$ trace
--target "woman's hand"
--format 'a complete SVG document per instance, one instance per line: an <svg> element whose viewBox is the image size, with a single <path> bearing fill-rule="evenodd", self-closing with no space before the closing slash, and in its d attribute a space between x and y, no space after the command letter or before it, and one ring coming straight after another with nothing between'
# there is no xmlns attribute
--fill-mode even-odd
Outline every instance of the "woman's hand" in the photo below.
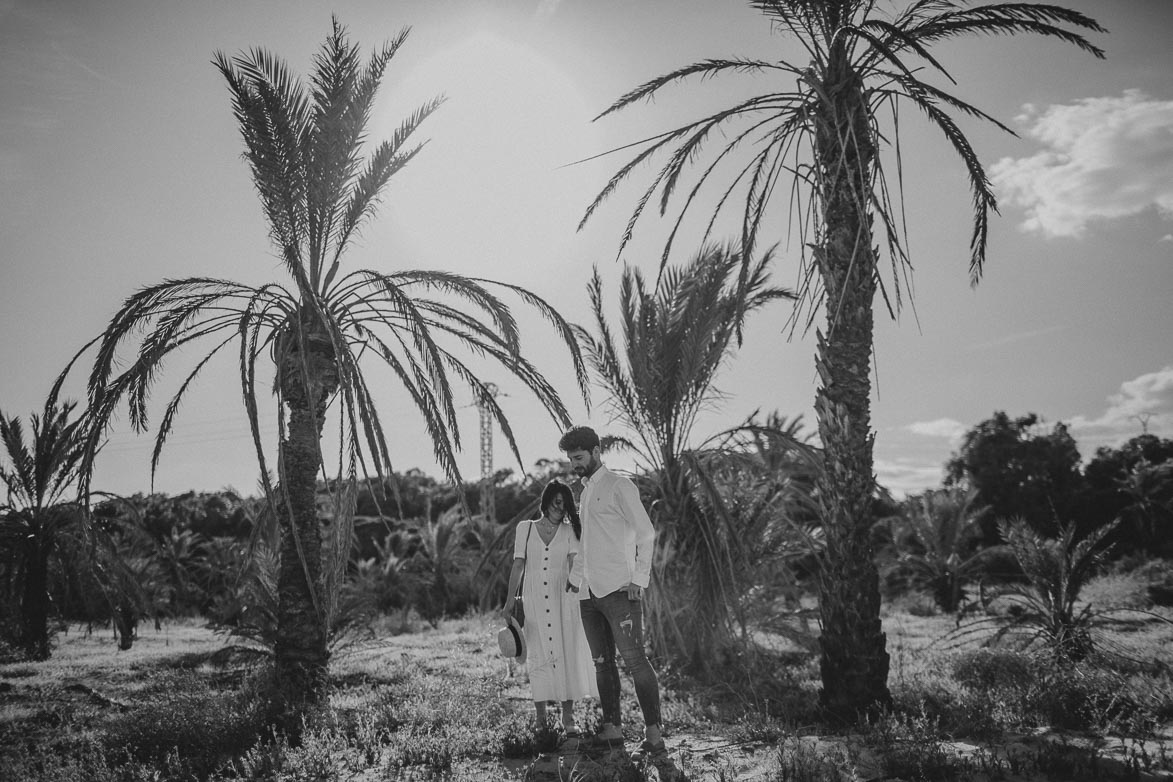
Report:
<svg viewBox="0 0 1173 782"><path fill-rule="evenodd" d="M510 595L507 599L501 613L503 617L507 619L512 615L516 600L516 596Z"/></svg>

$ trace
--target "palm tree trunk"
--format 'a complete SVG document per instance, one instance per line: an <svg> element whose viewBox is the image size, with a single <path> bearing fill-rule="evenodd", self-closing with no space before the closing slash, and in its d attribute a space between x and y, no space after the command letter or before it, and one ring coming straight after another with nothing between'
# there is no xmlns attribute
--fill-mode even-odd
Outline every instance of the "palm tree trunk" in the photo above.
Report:
<svg viewBox="0 0 1173 782"><path fill-rule="evenodd" d="M280 365L280 381L288 416L286 436L280 445L280 490L275 498L281 534L276 641L276 668L279 706L290 728L296 729L296 718L303 708L319 702L323 694L329 657L325 584L322 565L323 531L317 510L317 480L321 465L320 439L327 405L338 386L337 372L328 341L305 339L306 350L289 350Z"/></svg>
<svg viewBox="0 0 1173 782"><path fill-rule="evenodd" d="M849 721L890 704L887 680L889 661L879 617L880 602L878 573L872 558L873 436L870 429L870 363L873 341L873 302L876 289L876 253L872 244L871 210L867 200L875 151L860 82L849 69L830 66L826 88L831 98L816 119L816 153L824 180L825 236L816 258L826 294L827 333L818 332L817 367L821 383L814 403L826 464L818 486L826 540L825 565L820 582L822 705L831 715ZM846 63L846 54L832 49L833 62Z"/></svg>
<svg viewBox="0 0 1173 782"><path fill-rule="evenodd" d="M35 538L27 543L25 565L24 592L21 604L21 647L33 660L44 660L50 657L48 626L49 597L48 592L48 548Z"/></svg>

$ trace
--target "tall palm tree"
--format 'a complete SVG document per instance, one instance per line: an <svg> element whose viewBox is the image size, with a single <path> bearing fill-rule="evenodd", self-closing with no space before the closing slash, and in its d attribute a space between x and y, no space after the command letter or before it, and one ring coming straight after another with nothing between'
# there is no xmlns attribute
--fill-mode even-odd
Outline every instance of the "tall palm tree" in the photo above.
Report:
<svg viewBox="0 0 1173 782"><path fill-rule="evenodd" d="M360 474L391 475L389 447L365 370L369 361L390 372L415 405L432 440L436 459L454 480L460 479L454 455L460 444L452 385L461 383L486 403L521 463L509 424L464 355L494 361L530 388L553 419L564 424L569 417L555 389L520 352L518 323L494 287L537 309L552 324L570 352L584 396L587 375L569 326L544 300L517 286L438 271L358 269L344 274L341 263L355 236L371 219L390 179L418 154L423 144L408 144L416 130L443 102L433 98L409 114L391 137L366 152L366 124L385 69L409 36L406 29L374 51L366 63L336 18L331 33L315 56L308 83L299 81L279 58L260 48L232 57L217 52L213 63L227 82L250 169L286 278L256 285L203 277L168 280L130 295L103 333L90 382L91 405L101 421L109 421L120 401L128 401L132 426L139 431L148 429L148 396L166 358L198 341L203 352L164 410L155 439L152 475L180 405L195 379L216 355L231 348L238 356L240 384L265 491L282 530L276 663L281 693L320 695L328 657L327 638L337 600L336 570L350 545L354 485ZM271 483L258 421L257 371L262 353L274 361L279 426L275 485ZM335 488L351 496L334 498L324 517L315 504L316 482L325 471L320 439L332 404L340 437ZM116 355L139 334L136 359L125 369L116 368Z"/></svg>
<svg viewBox="0 0 1173 782"><path fill-rule="evenodd" d="M989 212L997 207L986 173L953 116L957 113L1002 123L922 78L934 72L953 80L928 47L959 36L1033 33L1066 41L1102 58L1103 52L1066 26L1102 32L1095 20L1059 6L1003 2L973 7L963 0L916 0L894 15L880 15L876 0L755 0L749 3L805 50L805 61L742 59L704 60L648 81L615 101L600 117L653 97L661 88L684 79L717 77L731 71L776 77L786 85L647 140L642 150L616 173L587 210L583 223L639 164L662 150L669 155L631 214L620 252L657 191L660 214L665 215L688 167L703 159L697 181L688 189L664 249L665 260L681 222L723 163L732 166L729 180L718 186L707 232L735 189L745 188L740 228L745 259L751 258L760 225L780 194L788 194L790 213L801 227L800 305L794 317L809 329L821 304L825 310L826 330L818 330L816 367L821 382L814 404L826 463L820 492L827 535L827 561L821 586L823 703L830 713L850 719L891 699L886 686L888 659L879 618L878 579L869 544L874 484L869 379L875 293L880 290L891 313L901 305L902 277L910 271L902 237L901 193L889 189L881 149L894 144L896 167L900 164L898 107L909 101L943 134L962 159L973 195L974 228L971 240L970 277L976 284L985 261ZM891 291L880 278L881 252L875 241L874 225L878 216L892 272ZM716 133L725 143L707 160L705 144ZM745 160L735 154L750 146Z"/></svg>
<svg viewBox="0 0 1173 782"><path fill-rule="evenodd" d="M597 334L578 326L579 338L592 369L608 392L614 417L636 438L629 443L645 473L654 482L658 536L653 577L660 582L650 595L648 628L661 653L682 659L701 671L716 661L713 651L721 647L732 625L731 549L738 539L719 526L723 515L709 511L697 497L706 488L698 445L690 441L697 415L717 398L714 381L748 315L774 300L794 298L788 290L768 286L769 252L753 264L743 289L736 280L743 261L739 252L730 247L703 247L684 267L666 269L653 290L649 289L638 269L626 267L621 278L620 309L623 350L618 349L604 311L603 287L597 269L588 288ZM692 621L699 611L706 622Z"/></svg>
<svg viewBox="0 0 1173 782"><path fill-rule="evenodd" d="M50 655L48 616L50 607L49 586L49 561L63 531L78 524L83 509L75 496L86 442L84 417L70 418L76 405L71 402L59 403L60 380L53 386L40 415L30 415L31 441L26 441L24 427L20 419L0 413L0 435L8 465L0 464L0 479L6 490L6 496L0 504L0 549L12 552L11 566L18 575L20 616L20 646L32 659L47 659Z"/></svg>

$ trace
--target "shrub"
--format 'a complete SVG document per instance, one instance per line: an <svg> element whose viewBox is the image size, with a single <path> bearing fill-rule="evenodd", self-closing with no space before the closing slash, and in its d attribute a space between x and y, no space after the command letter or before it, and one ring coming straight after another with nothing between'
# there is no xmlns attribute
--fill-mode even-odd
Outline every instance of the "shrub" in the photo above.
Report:
<svg viewBox="0 0 1173 782"><path fill-rule="evenodd" d="M1030 656L1014 651L987 649L980 649L959 654L954 660L951 666L952 672L957 681L968 688L985 691L1000 688L1026 689L1034 682L1037 671Z"/></svg>
<svg viewBox="0 0 1173 782"><path fill-rule="evenodd" d="M160 762L169 758L200 776L211 772L228 758L241 754L255 744L265 728L264 700L251 687L240 693L223 693L195 690L180 676L177 681L162 680L132 711L113 720L103 739L103 749L110 756L123 755L129 760L141 763Z"/></svg>
<svg viewBox="0 0 1173 782"><path fill-rule="evenodd" d="M886 778L896 779L933 780L957 780L958 772L956 759L947 754L942 743L940 726L936 719L924 713L912 714L895 712L885 717L872 726L869 743L876 746L881 756Z"/></svg>

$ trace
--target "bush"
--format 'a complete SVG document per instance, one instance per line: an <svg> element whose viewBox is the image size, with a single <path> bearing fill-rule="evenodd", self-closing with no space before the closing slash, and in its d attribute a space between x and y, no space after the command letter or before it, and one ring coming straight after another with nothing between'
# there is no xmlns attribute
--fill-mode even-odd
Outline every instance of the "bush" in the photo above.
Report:
<svg viewBox="0 0 1173 782"><path fill-rule="evenodd" d="M1049 667L1040 681L1038 689L1038 710L1045 723L1053 727L1077 730L1093 729L1108 732L1118 729L1122 721L1135 722L1145 720L1144 713L1127 679L1112 671L1085 666L1055 666Z"/></svg>
<svg viewBox="0 0 1173 782"><path fill-rule="evenodd" d="M265 716L264 699L251 687L239 693L222 693L196 690L180 676L178 681L162 680L147 693L135 710L115 719L110 725L103 739L103 749L108 756L122 756L139 763L161 762L170 759L198 776L206 775L232 757L240 755L254 745L264 730Z"/></svg>
<svg viewBox="0 0 1173 782"><path fill-rule="evenodd" d="M1014 651L988 649L979 649L958 655L953 662L951 667L954 676L959 683L968 688L983 691L987 691L1000 688L1017 689L1025 689L1031 686L1037 674L1036 668L1030 656Z"/></svg>

